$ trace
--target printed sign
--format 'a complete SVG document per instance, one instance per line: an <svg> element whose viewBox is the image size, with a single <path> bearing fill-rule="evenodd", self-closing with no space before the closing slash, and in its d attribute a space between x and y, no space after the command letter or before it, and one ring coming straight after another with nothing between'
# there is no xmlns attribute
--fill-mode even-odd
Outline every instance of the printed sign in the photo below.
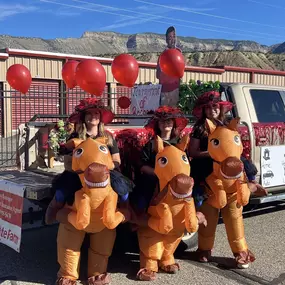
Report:
<svg viewBox="0 0 285 285"><path fill-rule="evenodd" d="M267 146L261 147L261 178L262 186L267 187L272 187L276 186L285 185L285 148L284 144L279 146Z"/></svg>
<svg viewBox="0 0 285 285"><path fill-rule="evenodd" d="M137 87L133 88L131 100L131 113L137 115L142 115L146 114L150 111L154 111L155 110L159 107L160 103L161 85L159 84L155 84L157 85L138 85Z"/></svg>
<svg viewBox="0 0 285 285"><path fill-rule="evenodd" d="M22 220L23 202L23 198L25 187L8 181L0 180L0 243L4 244L8 246L18 252L20 252L21 236Z"/></svg>

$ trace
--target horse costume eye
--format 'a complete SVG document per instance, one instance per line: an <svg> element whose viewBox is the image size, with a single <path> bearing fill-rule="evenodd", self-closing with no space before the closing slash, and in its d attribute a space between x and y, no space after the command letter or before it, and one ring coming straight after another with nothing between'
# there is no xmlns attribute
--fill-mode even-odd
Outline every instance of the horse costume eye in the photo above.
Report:
<svg viewBox="0 0 285 285"><path fill-rule="evenodd" d="M78 148L80 149L75 150L74 155L77 159L78 157L79 159L80 155L81 157L84 151L82 148Z"/></svg>
<svg viewBox="0 0 285 285"><path fill-rule="evenodd" d="M158 163L161 167L165 167L167 165L168 161L169 160L165 157L160 157L157 162L158 162Z"/></svg>
<svg viewBox="0 0 285 285"><path fill-rule="evenodd" d="M235 135L237 136L234 136L234 142L239 146L241 144L241 140L239 135Z"/></svg>
<svg viewBox="0 0 285 285"><path fill-rule="evenodd" d="M99 150L104 153L107 154L108 152L108 148L105 146L101 145L100 147L99 145Z"/></svg>
<svg viewBox="0 0 285 285"><path fill-rule="evenodd" d="M213 147L216 148L219 146L220 142L218 139L211 139L210 141Z"/></svg>
<svg viewBox="0 0 285 285"><path fill-rule="evenodd" d="M189 164L189 162L187 157L184 153L182 156L182 159L185 164Z"/></svg>

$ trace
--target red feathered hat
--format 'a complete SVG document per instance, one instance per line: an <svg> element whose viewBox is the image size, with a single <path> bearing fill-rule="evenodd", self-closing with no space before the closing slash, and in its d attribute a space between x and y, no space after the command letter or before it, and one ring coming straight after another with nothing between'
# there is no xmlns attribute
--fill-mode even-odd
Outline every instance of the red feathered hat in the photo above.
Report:
<svg viewBox="0 0 285 285"><path fill-rule="evenodd" d="M175 127L178 132L181 132L187 125L189 120L185 117L181 110L178 108L167 106L162 106L157 109L157 110L153 112L153 117L151 117L145 126L144 126L146 130L148 130L154 133L154 131L157 127L158 121L171 119L174 120Z"/></svg>
<svg viewBox="0 0 285 285"><path fill-rule="evenodd" d="M69 122L74 123L79 123L83 121L84 120L83 116L85 115L86 111L95 110L99 112L101 116L101 122L105 124L111 123L114 118L114 114L111 109L104 105L104 103L100 100L96 98L87 98L80 100L80 103L75 107L75 111L71 114L69 118Z"/></svg>
<svg viewBox="0 0 285 285"><path fill-rule="evenodd" d="M234 104L228 101L223 101L222 102L220 93L217 91L208 91L200 96L197 100L194 107L192 112L193 116L194 116L199 119L203 116L203 112L204 108L208 106L212 106L218 104L222 109L223 107L223 112L226 113L232 109Z"/></svg>

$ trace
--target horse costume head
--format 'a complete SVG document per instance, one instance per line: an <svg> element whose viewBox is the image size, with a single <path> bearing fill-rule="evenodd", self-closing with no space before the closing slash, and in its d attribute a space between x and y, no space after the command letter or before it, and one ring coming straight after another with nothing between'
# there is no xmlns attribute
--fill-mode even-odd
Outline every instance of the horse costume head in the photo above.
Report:
<svg viewBox="0 0 285 285"><path fill-rule="evenodd" d="M209 154L214 161L220 165L220 172L224 179L237 179L241 177L244 169L242 161L240 159L243 149L241 138L238 132L238 126L240 121L239 117L231 120L227 126L217 126L210 120L206 119L206 124L209 130L208 147Z"/></svg>
<svg viewBox="0 0 285 285"><path fill-rule="evenodd" d="M190 166L189 161L185 152L189 141L189 136L184 136L179 143L174 146L172 145L165 146L163 140L157 135L157 151L155 167L155 173L159 180L160 190L161 191L169 184L171 187L171 192L174 197L179 199L183 199L191 196L192 192L192 188L194 183L192 178L190 176Z"/></svg>
<svg viewBox="0 0 285 285"><path fill-rule="evenodd" d="M99 188L107 186L109 183L110 178L109 171L114 168L114 164L111 155L107 146L105 138L99 138L95 139L88 138L87 140L73 139L67 142L66 147L70 149L74 149L73 153L72 162L72 169L79 174L82 184L90 188Z"/></svg>
<svg viewBox="0 0 285 285"><path fill-rule="evenodd" d="M89 138L87 140L73 139L67 142L67 148L74 148L72 160L72 169L79 174L83 186L83 188L75 193L75 200L73 206L73 210L68 216L68 220L76 229L94 233L102 231L106 227L110 229L114 229L120 223L125 219L123 214L117 211L117 204L118 196L116 192L112 190L110 183L110 170L114 169L114 164L104 138L93 139ZM96 214L93 213L96 209Z"/></svg>

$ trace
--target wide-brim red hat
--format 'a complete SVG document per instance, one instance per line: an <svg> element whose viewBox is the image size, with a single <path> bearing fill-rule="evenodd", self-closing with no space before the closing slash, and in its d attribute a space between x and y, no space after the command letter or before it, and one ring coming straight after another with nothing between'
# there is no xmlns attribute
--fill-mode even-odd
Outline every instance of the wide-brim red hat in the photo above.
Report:
<svg viewBox="0 0 285 285"><path fill-rule="evenodd" d="M197 100L194 107L192 112L193 116L194 116L199 119L203 117L203 112L204 108L208 106L212 106L218 104L222 109L224 113L226 113L230 111L233 107L233 103L232 103L228 101L223 101L222 102L220 93L217 91L210 91L201 95Z"/></svg>
<svg viewBox="0 0 285 285"><path fill-rule="evenodd" d="M148 121L144 127L145 129L153 132L154 134L154 131L157 127L158 122L161 121L170 119L174 120L175 129L179 132L181 132L187 125L189 121L184 115L180 109L178 108L167 106L161 106L156 110L152 113L153 115ZM150 111L149 114L151 113Z"/></svg>
<svg viewBox="0 0 285 285"><path fill-rule="evenodd" d="M83 121L84 119L84 115L87 111L94 110L98 111L100 114L100 119L102 123L107 124L111 123L114 118L114 114L110 108L104 105L104 103L100 100L96 98L87 98L80 100L80 103L75 107L75 111L71 114L68 120L71 123L79 123Z"/></svg>

